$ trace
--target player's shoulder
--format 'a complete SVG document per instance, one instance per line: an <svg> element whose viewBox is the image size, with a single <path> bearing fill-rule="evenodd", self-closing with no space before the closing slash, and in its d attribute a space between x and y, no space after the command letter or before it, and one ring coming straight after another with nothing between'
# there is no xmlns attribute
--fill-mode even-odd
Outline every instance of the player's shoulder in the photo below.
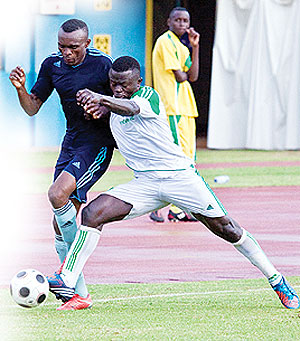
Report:
<svg viewBox="0 0 300 341"><path fill-rule="evenodd" d="M59 51L52 53L45 58L44 61L62 60L63 58L63 56L61 52Z"/></svg>
<svg viewBox="0 0 300 341"><path fill-rule="evenodd" d="M58 66L62 63L63 57L61 53L61 52L57 51L59 52L55 52L49 55L42 61L42 65L47 66L55 65Z"/></svg>
<svg viewBox="0 0 300 341"><path fill-rule="evenodd" d="M113 58L107 54L95 48L91 47L89 48L87 48L87 53L90 57L95 59L95 60L100 62L112 64L113 60Z"/></svg>
<svg viewBox="0 0 300 341"><path fill-rule="evenodd" d="M145 104L146 106L150 105L153 112L157 115L159 115L161 110L161 102L160 97L157 91L151 87L149 86L141 86L139 90L135 93L133 94L131 98L132 98L136 101L143 107ZM138 99L138 100L135 99L139 98Z"/></svg>
<svg viewBox="0 0 300 341"><path fill-rule="evenodd" d="M169 31L167 31L165 32L158 37L156 41L156 44L162 44L166 42L170 39L169 36Z"/></svg>
<svg viewBox="0 0 300 341"><path fill-rule="evenodd" d="M161 50L162 50L171 48L176 49L178 43L175 38L173 33L169 30L168 30L159 37L158 38L155 45L157 46L155 47Z"/></svg>
<svg viewBox="0 0 300 341"><path fill-rule="evenodd" d="M159 96L156 90L149 86L141 86L139 90L132 95L132 98L137 97L135 96L139 97L144 98L148 100L154 96Z"/></svg>

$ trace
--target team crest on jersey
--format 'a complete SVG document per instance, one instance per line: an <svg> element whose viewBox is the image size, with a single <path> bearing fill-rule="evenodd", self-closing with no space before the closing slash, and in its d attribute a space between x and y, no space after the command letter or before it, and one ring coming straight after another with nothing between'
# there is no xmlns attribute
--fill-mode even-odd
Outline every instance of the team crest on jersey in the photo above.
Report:
<svg viewBox="0 0 300 341"><path fill-rule="evenodd" d="M56 61L58 62L54 62L53 65L57 67L61 67L61 61Z"/></svg>

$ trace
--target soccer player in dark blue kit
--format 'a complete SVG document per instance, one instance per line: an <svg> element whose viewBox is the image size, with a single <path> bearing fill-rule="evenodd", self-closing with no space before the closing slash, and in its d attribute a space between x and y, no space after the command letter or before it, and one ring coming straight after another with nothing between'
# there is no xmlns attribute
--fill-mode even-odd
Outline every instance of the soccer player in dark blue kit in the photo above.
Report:
<svg viewBox="0 0 300 341"><path fill-rule="evenodd" d="M43 61L37 79L29 94L26 90L25 85L26 77L23 68L19 66L12 70L9 77L17 92L20 104L29 117L35 115L43 104L55 89L59 95L62 107L66 117L67 127L55 169L54 181L48 192L49 200L53 208L54 216L53 223L55 231L55 247L62 263L77 232L76 217L82 203L86 202L86 193L92 186L106 171L111 160L115 143L109 127L109 119L92 120L88 120L82 108L76 102L76 94L79 89L86 88L102 94L110 95L111 91L109 85L108 72L113 62L110 57L96 49L88 47L91 41L88 37L88 28L85 22L77 19L70 19L63 23L58 32L58 46L59 52L51 55ZM76 310L88 308L93 304L86 287L82 273L76 285L76 295L67 302L58 294L57 299L62 299L63 303L57 310ZM99 114L105 113L109 114L107 109L99 107Z"/></svg>

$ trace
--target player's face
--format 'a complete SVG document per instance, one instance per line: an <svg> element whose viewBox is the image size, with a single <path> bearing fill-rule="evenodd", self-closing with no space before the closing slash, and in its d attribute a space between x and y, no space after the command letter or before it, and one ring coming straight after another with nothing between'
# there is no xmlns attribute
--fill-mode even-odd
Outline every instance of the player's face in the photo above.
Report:
<svg viewBox="0 0 300 341"><path fill-rule="evenodd" d="M186 11L175 11L172 15L168 20L168 25L169 29L173 32L179 37L181 37L186 31L189 28L190 24L190 17L188 12Z"/></svg>
<svg viewBox="0 0 300 341"><path fill-rule="evenodd" d="M110 85L114 95L114 97L119 98L130 98L133 94L134 93L139 90L142 79L139 74L140 73L136 70L130 70L123 72L117 72L112 69L109 71Z"/></svg>
<svg viewBox="0 0 300 341"><path fill-rule="evenodd" d="M66 32L60 28L58 34L58 50L62 53L65 63L71 66L76 66L83 62L86 55L86 49L90 43L90 39L88 39L87 32L81 29L71 32Z"/></svg>

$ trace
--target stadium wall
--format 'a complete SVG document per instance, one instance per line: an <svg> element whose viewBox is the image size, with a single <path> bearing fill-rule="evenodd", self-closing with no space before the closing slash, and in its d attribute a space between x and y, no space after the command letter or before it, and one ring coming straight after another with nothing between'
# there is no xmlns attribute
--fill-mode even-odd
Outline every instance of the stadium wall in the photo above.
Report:
<svg viewBox="0 0 300 341"><path fill-rule="evenodd" d="M5 15L7 19L5 26L5 32L10 33L5 35L3 44L4 48L2 67L0 71L0 147L26 147L30 146L43 147L51 147L60 145L65 129L65 121L56 92L53 93L35 117L28 117L19 106L17 95L15 90L8 79L11 69L18 65L23 66L27 75L27 89L32 88L29 83L33 83L43 59L57 50L57 32L61 24L66 20L73 17L82 19L88 23L92 45L106 49L113 58L123 55L130 55L136 58L141 64L142 77L147 79L152 75L145 72L151 48L152 26L147 30L147 22L151 23L148 11L152 10L152 0L110 0L103 1L85 0L68 1L72 3L75 11L71 14L42 14L40 5L35 8L29 8L20 2L20 6L10 14L8 6ZM111 5L111 9L97 10L96 6ZM20 21L12 20L12 15L17 16L19 11ZM99 35L96 44L92 44L95 35Z"/></svg>

